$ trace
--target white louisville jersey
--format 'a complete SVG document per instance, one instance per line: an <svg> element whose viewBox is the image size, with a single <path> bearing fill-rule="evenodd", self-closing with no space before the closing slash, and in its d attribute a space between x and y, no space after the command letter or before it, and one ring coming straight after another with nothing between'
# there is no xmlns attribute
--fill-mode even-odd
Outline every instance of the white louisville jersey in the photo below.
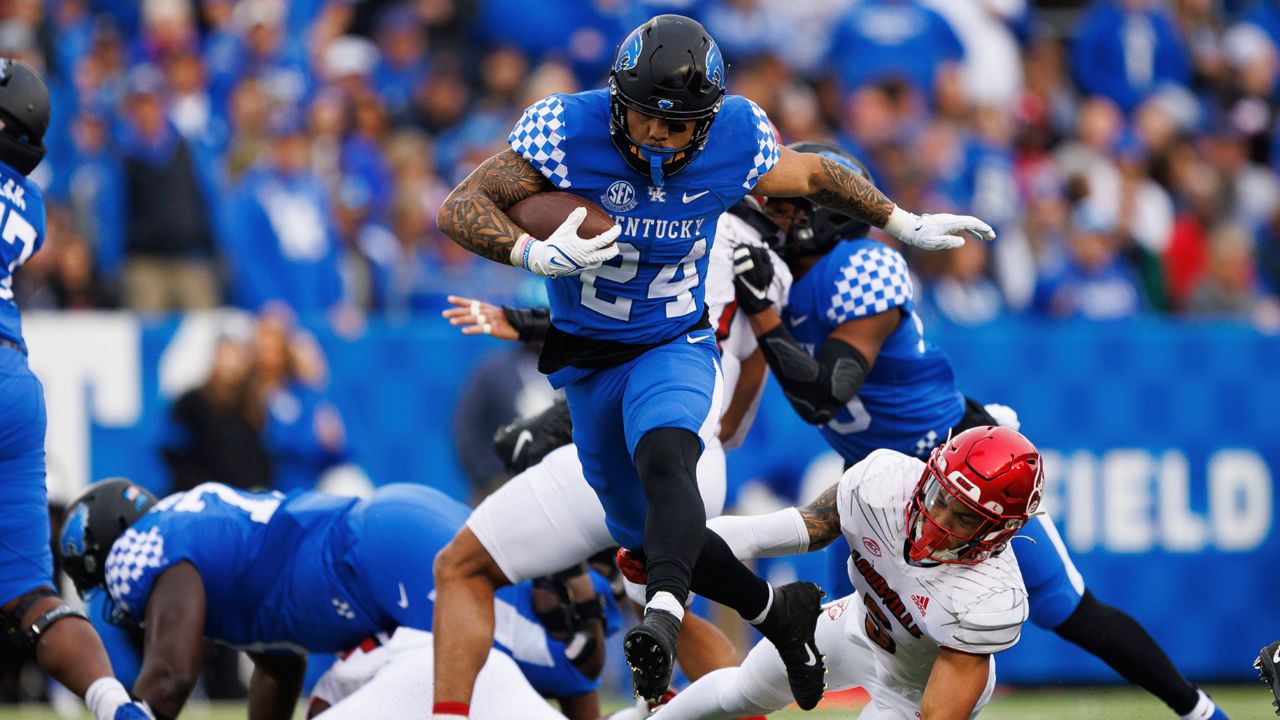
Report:
<svg viewBox="0 0 1280 720"><path fill-rule="evenodd" d="M837 501L842 530L851 550L848 572L862 602L857 612L849 613L848 622L860 622L876 649L883 680L924 688L940 646L974 654L993 654L1015 645L1028 614L1027 594L1013 552L1004 552L977 565L941 564L917 565L908 563L905 509L926 466L918 459L891 450L878 450L848 470L839 483Z"/></svg>
<svg viewBox="0 0 1280 720"><path fill-rule="evenodd" d="M745 221L730 213L724 213L719 220L715 239L710 252L705 294L709 320L714 328L721 350L725 392L726 399L732 397L739 377L741 363L757 349L756 339L745 314L737 311L733 282L734 278L733 251L741 245L768 247L759 232ZM785 307L792 283L790 270L779 256L770 250L769 254L774 266L774 280L768 291L768 297L780 313ZM739 430L739 435L745 434L746 427ZM726 402L723 409L727 410L730 404Z"/></svg>

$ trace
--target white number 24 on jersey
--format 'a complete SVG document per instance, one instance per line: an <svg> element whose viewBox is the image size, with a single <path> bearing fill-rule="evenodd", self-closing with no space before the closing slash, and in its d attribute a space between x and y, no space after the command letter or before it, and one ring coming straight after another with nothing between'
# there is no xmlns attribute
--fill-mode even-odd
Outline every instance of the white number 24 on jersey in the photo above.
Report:
<svg viewBox="0 0 1280 720"><path fill-rule="evenodd" d="M676 318L693 312L696 308L691 290L699 283L696 262L706 254L707 244L705 239L698 239L680 262L663 266L649 285L647 297L651 299L671 298L665 305L666 318ZM621 284L633 281L638 273L639 250L629 243L618 242L620 265L605 265L579 274L582 283L581 298L582 305L608 317L621 321L629 321L633 299L623 297L607 300L600 297L594 283L598 278ZM677 271L681 271L681 277L676 278Z"/></svg>

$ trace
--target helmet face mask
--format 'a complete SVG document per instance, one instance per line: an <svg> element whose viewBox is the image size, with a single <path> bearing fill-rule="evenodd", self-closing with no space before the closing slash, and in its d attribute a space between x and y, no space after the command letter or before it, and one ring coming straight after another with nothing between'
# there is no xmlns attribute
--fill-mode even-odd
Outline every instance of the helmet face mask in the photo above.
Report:
<svg viewBox="0 0 1280 720"><path fill-rule="evenodd" d="M634 30L620 46L609 79L611 140L629 166L643 175L648 175L655 186L662 186L667 177L686 167L704 148L713 120L723 104L725 88L723 59L714 41L696 21L677 15L659 15ZM673 123L693 122L693 131L689 142L679 148L660 148L632 139L627 114L628 109Z"/></svg>
<svg viewBox="0 0 1280 720"><path fill-rule="evenodd" d="M1043 491L1043 469L1038 451L1020 433L1004 427L972 428L961 433L933 451L917 486L905 509L909 560L916 562L977 564L1001 552L1038 507Z"/></svg>

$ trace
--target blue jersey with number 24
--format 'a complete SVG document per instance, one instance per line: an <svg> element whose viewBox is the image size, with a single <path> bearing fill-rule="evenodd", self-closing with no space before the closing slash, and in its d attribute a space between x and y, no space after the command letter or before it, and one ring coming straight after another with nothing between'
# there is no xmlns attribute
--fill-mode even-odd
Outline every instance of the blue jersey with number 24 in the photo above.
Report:
<svg viewBox="0 0 1280 720"><path fill-rule="evenodd" d="M639 344L667 340L694 323L703 310L709 245L713 242L718 217L747 193L778 160L780 151L765 113L751 101L739 96L727 96L710 130L703 152L660 187L628 166L610 139L609 91L595 90L580 93L552 95L528 107L508 138L511 148L532 164L560 190L574 193L604 208L623 229L618 241L620 255L598 269L547 281L552 320L561 329L580 336Z"/></svg>

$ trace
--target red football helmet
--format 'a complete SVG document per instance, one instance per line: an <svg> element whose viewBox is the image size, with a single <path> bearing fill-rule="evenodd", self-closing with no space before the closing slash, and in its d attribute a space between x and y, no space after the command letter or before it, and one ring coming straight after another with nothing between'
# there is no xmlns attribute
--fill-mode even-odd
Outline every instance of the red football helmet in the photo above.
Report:
<svg viewBox="0 0 1280 720"><path fill-rule="evenodd" d="M954 436L933 451L906 511L910 560L962 564L977 564L1002 550L1038 507L1043 493L1043 463L1037 448L1019 432L1003 426L989 426L969 429Z"/></svg>

